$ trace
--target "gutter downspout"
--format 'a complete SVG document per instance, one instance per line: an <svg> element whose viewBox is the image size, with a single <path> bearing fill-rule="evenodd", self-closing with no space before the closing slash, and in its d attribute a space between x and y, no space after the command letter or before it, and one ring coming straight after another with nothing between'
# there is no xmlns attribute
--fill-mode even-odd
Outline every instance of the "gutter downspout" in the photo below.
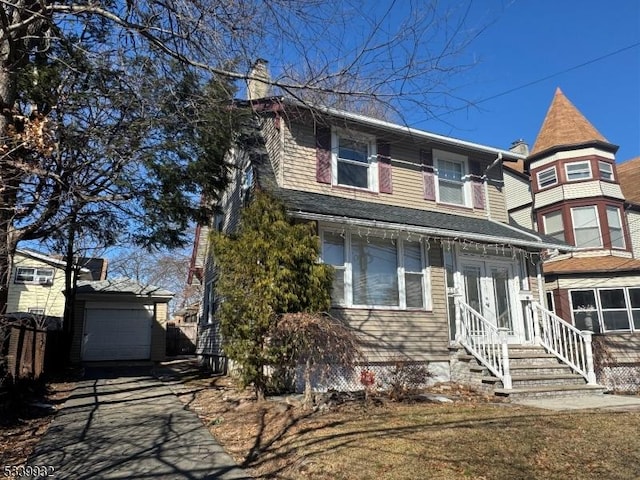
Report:
<svg viewBox="0 0 640 480"><path fill-rule="evenodd" d="M501 163L503 159L502 152L498 152L497 157L486 169L482 177L484 190L486 210L486 217L491 220L491 211L489 198L488 181L488 171L497 165Z"/></svg>

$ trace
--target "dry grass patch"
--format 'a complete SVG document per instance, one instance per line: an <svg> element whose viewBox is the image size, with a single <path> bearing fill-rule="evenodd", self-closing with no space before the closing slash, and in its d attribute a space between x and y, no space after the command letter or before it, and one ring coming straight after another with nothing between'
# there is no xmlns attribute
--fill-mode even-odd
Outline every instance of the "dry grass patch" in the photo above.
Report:
<svg viewBox="0 0 640 480"><path fill-rule="evenodd" d="M405 404L388 402L375 406L354 402L339 405L324 413L303 411L299 406L280 401L254 402L250 391L237 391L227 377L209 378L191 376L176 392L203 420L213 434L236 460L258 478L335 480L376 479L555 479L640 479L640 413L582 411L575 413L552 412L507 404L489 403L486 398L455 389L449 391L457 400L451 404Z"/></svg>

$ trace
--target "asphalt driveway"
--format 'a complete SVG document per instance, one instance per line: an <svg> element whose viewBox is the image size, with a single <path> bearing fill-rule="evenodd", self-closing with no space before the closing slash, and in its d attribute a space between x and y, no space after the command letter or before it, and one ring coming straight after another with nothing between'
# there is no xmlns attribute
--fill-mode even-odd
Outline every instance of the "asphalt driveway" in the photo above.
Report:
<svg viewBox="0 0 640 480"><path fill-rule="evenodd" d="M85 376L56 416L45 436L41 439L28 463L31 466L47 466L55 479L206 479L232 480L249 478L221 448L195 414L189 411L168 387L151 375L149 366L132 368L99 368L87 369Z"/></svg>

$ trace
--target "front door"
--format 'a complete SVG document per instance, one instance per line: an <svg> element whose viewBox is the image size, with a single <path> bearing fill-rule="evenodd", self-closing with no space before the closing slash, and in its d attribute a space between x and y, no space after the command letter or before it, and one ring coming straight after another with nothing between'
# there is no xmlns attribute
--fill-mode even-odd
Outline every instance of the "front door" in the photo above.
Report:
<svg viewBox="0 0 640 480"><path fill-rule="evenodd" d="M461 269L464 291L464 301L495 326L508 329L508 338L510 343L524 343L524 327L517 301L516 288L517 282L514 276L514 265L510 263L492 260L462 259L461 264Z"/></svg>

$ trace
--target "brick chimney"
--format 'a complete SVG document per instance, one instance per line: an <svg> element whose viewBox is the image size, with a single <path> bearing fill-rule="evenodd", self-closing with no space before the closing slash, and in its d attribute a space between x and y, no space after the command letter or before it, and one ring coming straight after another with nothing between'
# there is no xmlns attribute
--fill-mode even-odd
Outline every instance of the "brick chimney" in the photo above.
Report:
<svg viewBox="0 0 640 480"><path fill-rule="evenodd" d="M247 80L247 98L250 100L254 100L266 97L270 94L270 75L268 69L268 62L265 60L260 58L255 61L249 75L251 78Z"/></svg>

